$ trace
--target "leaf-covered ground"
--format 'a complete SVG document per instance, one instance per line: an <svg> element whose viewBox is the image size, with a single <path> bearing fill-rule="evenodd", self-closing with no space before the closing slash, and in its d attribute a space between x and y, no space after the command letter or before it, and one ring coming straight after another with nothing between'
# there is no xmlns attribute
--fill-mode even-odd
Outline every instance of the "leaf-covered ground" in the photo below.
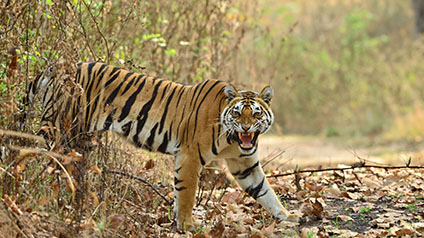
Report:
<svg viewBox="0 0 424 238"><path fill-rule="evenodd" d="M302 217L300 223L286 222L275 223L266 211L236 185L229 185L224 173L205 173L198 198L198 203L194 213L200 224L196 231L183 233L176 230L166 203L156 199L156 209L149 212L137 212L137 220L131 211L125 209L105 222L111 236L118 235L122 237L244 237L402 237L421 237L424 233L424 188L423 171L408 169L390 170L370 168L358 168L352 171L333 171L299 174L296 180L295 175L269 179L285 205L290 211L295 212ZM37 229L32 228L27 234L37 235L40 230L45 233L50 229L51 235L60 234L55 227L63 229L64 225L47 220L37 213L30 214L23 212L7 199L2 199L9 208L9 212L13 212L15 217L23 219L19 224L24 227L32 222ZM101 224L87 218L79 227L86 237L97 237ZM126 209L135 209L137 201L124 201ZM131 226L143 226L142 233L131 233ZM146 188L146 196L158 197ZM145 170L151 170L150 165L146 162ZM145 205L149 206L150 201L146 201Z"/></svg>
<svg viewBox="0 0 424 238"><path fill-rule="evenodd" d="M236 237L283 237L287 236L314 237L367 237L402 236L421 237L424 233L424 184L422 171L409 169L393 170L377 169L373 168L363 169L357 169L350 171L332 171L309 174L302 174L296 183L294 176L290 176L270 179L274 188L280 195L283 202L290 210L299 214L302 218L299 223L285 222L275 223L263 209L236 187L227 188L220 202L213 199L208 204L206 217L201 211L196 212L197 217L202 220L204 227L196 232L213 236ZM216 199L220 196L212 196Z"/></svg>

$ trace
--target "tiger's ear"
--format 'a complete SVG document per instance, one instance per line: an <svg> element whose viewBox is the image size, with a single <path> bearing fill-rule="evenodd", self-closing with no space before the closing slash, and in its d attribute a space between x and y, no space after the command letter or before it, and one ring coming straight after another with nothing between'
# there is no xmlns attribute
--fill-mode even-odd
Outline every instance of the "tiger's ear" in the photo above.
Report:
<svg viewBox="0 0 424 238"><path fill-rule="evenodd" d="M226 96L227 96L228 101L230 101L234 99L234 98L238 96L238 93L236 89L232 84L228 84L227 87L226 85L224 91Z"/></svg>
<svg viewBox="0 0 424 238"><path fill-rule="evenodd" d="M259 96L262 100L268 104L270 104L272 98L274 94L273 89L272 90L271 86L266 86L261 92Z"/></svg>

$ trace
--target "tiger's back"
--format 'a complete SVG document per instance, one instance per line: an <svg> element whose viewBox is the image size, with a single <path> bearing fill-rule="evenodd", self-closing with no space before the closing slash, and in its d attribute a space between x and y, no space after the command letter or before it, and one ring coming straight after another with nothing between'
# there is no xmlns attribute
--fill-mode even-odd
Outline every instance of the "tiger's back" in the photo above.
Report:
<svg viewBox="0 0 424 238"><path fill-rule="evenodd" d="M86 93L82 96L80 105L84 106L83 115L85 124L83 130L89 131L112 130L122 135L139 147L164 153L176 154L182 144L192 141L198 141L206 139L199 133L212 124L218 127L221 107L225 106L225 96L222 91L226 84L220 81L208 80L193 86L189 86L154 77L131 72L126 70L99 63L81 63L76 74L77 83L81 84Z"/></svg>

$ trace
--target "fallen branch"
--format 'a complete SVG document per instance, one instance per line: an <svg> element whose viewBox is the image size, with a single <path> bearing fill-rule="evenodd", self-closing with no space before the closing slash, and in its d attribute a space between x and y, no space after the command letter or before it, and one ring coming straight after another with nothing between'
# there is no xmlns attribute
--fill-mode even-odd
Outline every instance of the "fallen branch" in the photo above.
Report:
<svg viewBox="0 0 424 238"><path fill-rule="evenodd" d="M7 136L19 137L23 138L32 139L40 142L44 142L44 138L42 136L34 135L32 134L15 131L10 130L6 130L0 129L0 136L6 135Z"/></svg>
<svg viewBox="0 0 424 238"><path fill-rule="evenodd" d="M164 195L160 193L154 185L147 181L142 178L139 177L122 171L108 170L106 169L101 172L103 173L109 173L116 174L128 177L132 179L134 179L144 183L151 187L160 197L166 201L168 205L172 205L172 201L171 203Z"/></svg>
<svg viewBox="0 0 424 238"><path fill-rule="evenodd" d="M368 165L360 163L359 164L355 164L349 167L339 168L331 168L317 169L297 170L293 172L278 174L271 175L267 176L268 178L277 177L281 177L299 174L300 173L313 173L317 172L334 171L339 171L352 170L358 168L378 168L387 170L392 169L424 169L424 166L415 166L407 164L408 165L398 166L392 166L372 165Z"/></svg>

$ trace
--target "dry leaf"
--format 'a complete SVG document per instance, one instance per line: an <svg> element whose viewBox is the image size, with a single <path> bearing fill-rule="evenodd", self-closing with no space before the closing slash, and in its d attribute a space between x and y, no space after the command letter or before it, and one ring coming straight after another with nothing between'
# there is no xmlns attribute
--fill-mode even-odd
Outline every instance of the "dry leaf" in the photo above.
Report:
<svg viewBox="0 0 424 238"><path fill-rule="evenodd" d="M155 165L154 160L151 159L147 161L144 167L146 170L152 169L154 166Z"/></svg>
<svg viewBox="0 0 424 238"><path fill-rule="evenodd" d="M268 227L264 227L261 231L262 234L266 237L272 237L274 236L275 222L271 222L273 223L269 226Z"/></svg>
<svg viewBox="0 0 424 238"><path fill-rule="evenodd" d="M233 192L230 192L225 194L221 201L223 202L221 203L232 204L236 203L236 204L240 202L243 196L241 192L237 191Z"/></svg>
<svg viewBox="0 0 424 238"><path fill-rule="evenodd" d="M55 170L55 168L50 166L49 165L46 169L46 171L48 174L52 174Z"/></svg>
<svg viewBox="0 0 424 238"><path fill-rule="evenodd" d="M115 215L113 216L109 219L108 228L114 230L118 229L123 223L125 219L123 215Z"/></svg>
<svg viewBox="0 0 424 238"><path fill-rule="evenodd" d="M424 232L424 222L420 222L416 223L413 223L412 226L415 229L419 232L422 233Z"/></svg>
<svg viewBox="0 0 424 238"><path fill-rule="evenodd" d="M403 229L400 229L396 231L395 232L396 235L399 236L403 237L403 236L415 234L413 233L415 232L411 229L405 228L401 228Z"/></svg>
<svg viewBox="0 0 424 238"><path fill-rule="evenodd" d="M52 198L53 197L47 196L42 198L41 198L38 203L39 206L43 206L47 204Z"/></svg>
<svg viewBox="0 0 424 238"><path fill-rule="evenodd" d="M324 189L325 188L321 186L313 185L305 184L305 187L312 191L319 192L323 191Z"/></svg>
<svg viewBox="0 0 424 238"><path fill-rule="evenodd" d="M337 185L333 184L333 186L328 188L325 190L326 192L335 196L338 197L341 195L341 192Z"/></svg>
<svg viewBox="0 0 424 238"><path fill-rule="evenodd" d="M73 162L79 162L81 161L83 157L82 154L79 153L75 151L73 151L71 152L67 155L71 157Z"/></svg>
<svg viewBox="0 0 424 238"><path fill-rule="evenodd" d="M378 188L382 187L381 186L380 182L377 180L372 180L369 178L365 178L361 181L368 187L373 189Z"/></svg>
<svg viewBox="0 0 424 238"><path fill-rule="evenodd" d="M42 130L46 131L51 129L60 131L60 130L53 126L43 126L39 129Z"/></svg>
<svg viewBox="0 0 424 238"><path fill-rule="evenodd" d="M343 215L338 215L337 218L338 216L338 220L343 221L341 222L353 221L353 218L349 216Z"/></svg>

